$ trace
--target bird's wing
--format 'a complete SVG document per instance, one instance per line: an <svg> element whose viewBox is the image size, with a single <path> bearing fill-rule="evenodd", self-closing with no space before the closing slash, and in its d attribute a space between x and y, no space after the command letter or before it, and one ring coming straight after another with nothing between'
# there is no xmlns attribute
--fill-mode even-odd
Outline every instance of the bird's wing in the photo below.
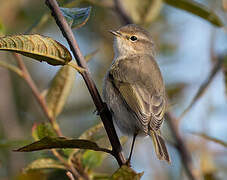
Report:
<svg viewBox="0 0 227 180"><path fill-rule="evenodd" d="M146 130L149 124L151 129L155 130L159 129L163 120L166 105L164 88L163 84L162 78L158 67L155 61L149 57L137 57L141 60L136 62L135 58L121 60L114 64L113 65L110 71L110 75L112 76L113 84L118 90L121 96L130 110L134 113L141 123L142 127Z"/></svg>

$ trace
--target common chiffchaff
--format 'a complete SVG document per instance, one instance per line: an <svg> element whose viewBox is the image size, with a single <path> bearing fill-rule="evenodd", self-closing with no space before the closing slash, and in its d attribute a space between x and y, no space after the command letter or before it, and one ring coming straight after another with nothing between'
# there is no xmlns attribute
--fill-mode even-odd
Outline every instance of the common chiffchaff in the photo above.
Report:
<svg viewBox="0 0 227 180"><path fill-rule="evenodd" d="M136 25L132 24L121 27L118 31L110 31L114 36L114 50L115 56L111 66L105 77L103 91L104 99L112 114L114 120L121 131L129 135L133 135L133 140L128 161L129 164L132 154L135 140L137 135L150 135L152 138L156 153L158 158L170 162L169 155L163 139L160 132L160 127L163 121L163 117L167 106L167 102L164 83L160 70L154 58L154 50L152 38L148 32Z"/></svg>

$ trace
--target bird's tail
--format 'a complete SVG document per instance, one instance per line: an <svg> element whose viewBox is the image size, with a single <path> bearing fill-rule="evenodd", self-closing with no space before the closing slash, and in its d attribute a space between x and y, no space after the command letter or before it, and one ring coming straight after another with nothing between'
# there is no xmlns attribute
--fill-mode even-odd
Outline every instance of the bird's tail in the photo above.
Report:
<svg viewBox="0 0 227 180"><path fill-rule="evenodd" d="M169 163L171 163L171 161L166 147L164 139L162 138L160 133L161 132L157 131L150 130L150 135L152 138L156 154L159 160L165 160Z"/></svg>

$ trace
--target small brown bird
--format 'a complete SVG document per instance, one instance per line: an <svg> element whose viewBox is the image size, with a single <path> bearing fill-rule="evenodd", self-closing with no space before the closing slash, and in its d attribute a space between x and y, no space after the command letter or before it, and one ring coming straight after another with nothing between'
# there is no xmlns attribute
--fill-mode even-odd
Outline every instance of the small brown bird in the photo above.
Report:
<svg viewBox="0 0 227 180"><path fill-rule="evenodd" d="M111 66L105 77L103 91L104 99L112 114L114 120L121 131L129 135L133 135L133 140L130 153L128 160L128 164L130 162L136 137L138 134L143 135L151 135L158 159L170 162L169 155L163 139L160 132L160 127L163 121L163 117L167 106L167 101L165 93L165 87L160 70L154 58L154 51L152 38L148 32L136 25L131 24L122 27L117 31L110 31L114 36L114 50L115 56Z"/></svg>

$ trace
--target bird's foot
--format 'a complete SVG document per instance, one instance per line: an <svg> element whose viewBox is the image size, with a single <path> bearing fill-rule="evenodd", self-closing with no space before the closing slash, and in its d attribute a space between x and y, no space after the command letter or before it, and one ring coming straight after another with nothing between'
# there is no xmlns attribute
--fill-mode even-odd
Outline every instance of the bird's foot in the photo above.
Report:
<svg viewBox="0 0 227 180"><path fill-rule="evenodd" d="M126 162L126 165L129 167L131 167L131 163L129 158Z"/></svg>

